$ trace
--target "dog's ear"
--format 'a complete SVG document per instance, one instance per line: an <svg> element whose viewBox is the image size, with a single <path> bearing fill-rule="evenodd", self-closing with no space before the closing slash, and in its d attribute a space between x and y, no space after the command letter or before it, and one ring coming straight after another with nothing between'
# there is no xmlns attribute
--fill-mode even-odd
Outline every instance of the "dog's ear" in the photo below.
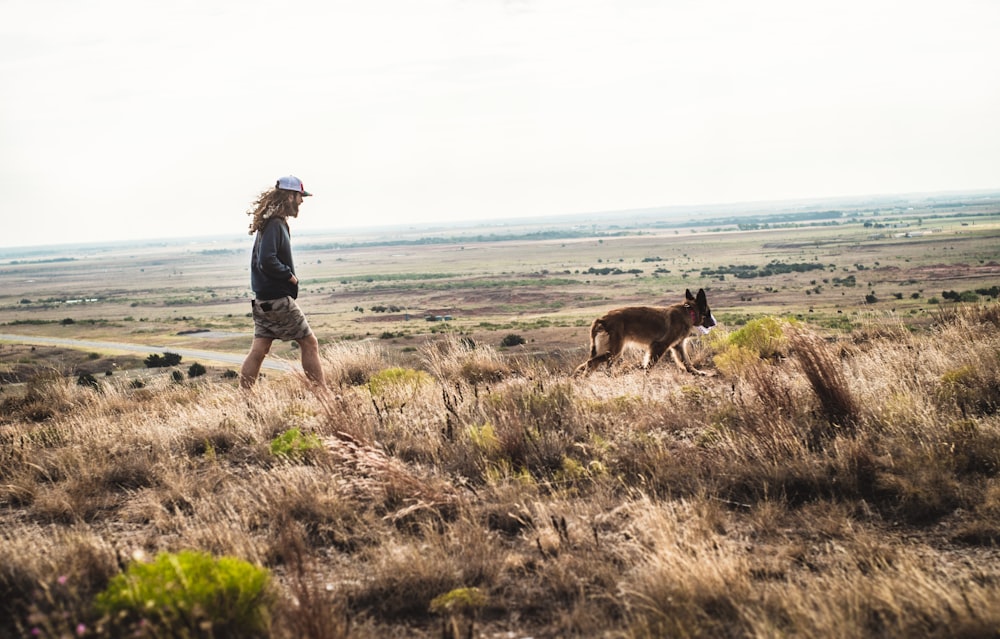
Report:
<svg viewBox="0 0 1000 639"><path fill-rule="evenodd" d="M689 289L686 289L685 296L686 294L686 299L690 301L694 301L695 299L694 295L693 295Z"/></svg>
<svg viewBox="0 0 1000 639"><path fill-rule="evenodd" d="M699 289L697 296L697 305L702 308L707 308L707 297L703 289Z"/></svg>

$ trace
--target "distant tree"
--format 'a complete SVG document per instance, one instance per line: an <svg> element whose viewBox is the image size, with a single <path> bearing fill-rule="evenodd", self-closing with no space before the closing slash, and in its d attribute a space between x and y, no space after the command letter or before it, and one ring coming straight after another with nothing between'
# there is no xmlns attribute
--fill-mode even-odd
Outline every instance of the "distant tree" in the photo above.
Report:
<svg viewBox="0 0 1000 639"><path fill-rule="evenodd" d="M206 374L207 370L201 363L195 362L188 369L188 377L193 378L198 377Z"/></svg>
<svg viewBox="0 0 1000 639"><path fill-rule="evenodd" d="M162 355L156 354L151 354L145 358L144 363L147 368L158 368L169 367L179 365L183 357L177 353L166 352Z"/></svg>
<svg viewBox="0 0 1000 639"><path fill-rule="evenodd" d="M501 341L501 346L507 347L511 347L521 345L526 343L526 340L521 336L517 334L507 334Z"/></svg>

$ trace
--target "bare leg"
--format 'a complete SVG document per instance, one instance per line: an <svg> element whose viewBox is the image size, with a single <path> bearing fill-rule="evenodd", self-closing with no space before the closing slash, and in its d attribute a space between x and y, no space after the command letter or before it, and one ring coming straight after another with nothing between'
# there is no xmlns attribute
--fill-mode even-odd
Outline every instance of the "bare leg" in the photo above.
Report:
<svg viewBox="0 0 1000 639"><path fill-rule="evenodd" d="M241 368L240 379L240 384L242 388L247 389L251 388L256 381L264 360L270 349L273 340L268 338L263 338L255 337L252 344L251 349L244 361Z"/></svg>
<svg viewBox="0 0 1000 639"><path fill-rule="evenodd" d="M313 333L308 336L298 341L300 349L303 369L308 379L315 385L321 388L325 388L325 380L320 357L318 340Z"/></svg>

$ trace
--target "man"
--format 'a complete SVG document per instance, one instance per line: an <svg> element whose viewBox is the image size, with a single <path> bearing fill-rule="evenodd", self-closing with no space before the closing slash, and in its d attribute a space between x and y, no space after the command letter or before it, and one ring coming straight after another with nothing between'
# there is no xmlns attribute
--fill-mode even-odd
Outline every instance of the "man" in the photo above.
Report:
<svg viewBox="0 0 1000 639"><path fill-rule="evenodd" d="M247 389L253 386L259 374L263 361L275 339L296 341L300 347L302 367L308 379L318 387L323 388L325 382L320 358L318 341L296 301L299 281L295 273L290 242L289 217L297 217L303 198L313 195L305 190L301 180L293 175L279 178L274 188L260 194L247 213L252 219L249 228L249 235L256 235L251 260L251 285L255 295L251 305L255 328L253 344L241 368L241 387Z"/></svg>

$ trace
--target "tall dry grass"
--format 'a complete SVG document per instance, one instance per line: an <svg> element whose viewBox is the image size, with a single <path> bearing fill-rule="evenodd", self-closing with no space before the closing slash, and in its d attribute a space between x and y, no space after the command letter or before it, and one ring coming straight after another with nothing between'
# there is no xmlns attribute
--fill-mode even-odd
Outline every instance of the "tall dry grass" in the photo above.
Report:
<svg viewBox="0 0 1000 639"><path fill-rule="evenodd" d="M994 636L1000 624L1000 480L1000 341L993 306L951 312L930 329L916 332L891 317L875 317L855 334L836 338L801 326L789 328L782 357L730 358L714 377L692 377L665 366L571 380L572 360L513 357L446 337L404 363L372 342L336 345L323 352L330 391L316 392L301 378L269 376L248 394L221 380L153 383L139 390L102 379L99 391L53 375L39 377L23 402L8 405L0 431L0 635L97 635L104 626L89 603L128 564L163 551L194 549L242 558L270 569L275 593L270 634L279 637L453 636L460 628L477 636L737 637ZM293 428L318 438L324 445L292 458L272 455L270 441ZM698 348L701 367L726 349L725 328ZM169 636L170 628L151 628L148 636Z"/></svg>

